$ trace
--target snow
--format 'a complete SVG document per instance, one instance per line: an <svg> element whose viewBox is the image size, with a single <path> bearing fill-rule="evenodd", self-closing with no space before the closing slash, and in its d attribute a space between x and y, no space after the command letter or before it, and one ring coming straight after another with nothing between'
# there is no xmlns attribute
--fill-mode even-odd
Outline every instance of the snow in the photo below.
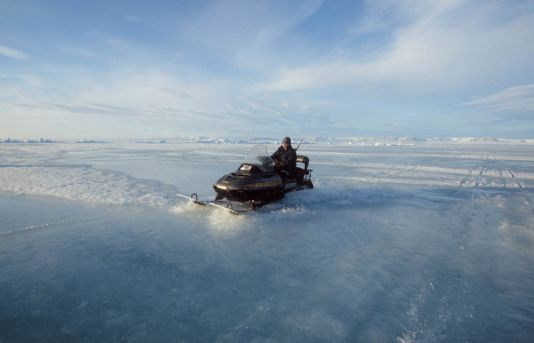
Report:
<svg viewBox="0 0 534 343"><path fill-rule="evenodd" d="M220 175L236 169L254 144L224 144L166 143L0 144L0 341L48 340L53 341L240 341L343 342L366 341L421 342L464 341L532 341L534 334L534 269L534 157L528 144L517 142L403 140L401 145L380 138L367 140L365 144L332 144L328 142L302 145L298 152L309 156L315 189L294 193L253 213L235 217L219 209L196 206L175 196L177 192L188 194L195 192L203 199L213 198L212 184ZM268 147L271 152L278 146L275 140Z"/></svg>

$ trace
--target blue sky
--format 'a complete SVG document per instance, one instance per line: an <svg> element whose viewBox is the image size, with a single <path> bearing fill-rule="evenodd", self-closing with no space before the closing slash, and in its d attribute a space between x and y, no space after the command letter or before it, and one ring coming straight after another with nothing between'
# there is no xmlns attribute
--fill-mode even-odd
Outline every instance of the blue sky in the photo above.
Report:
<svg viewBox="0 0 534 343"><path fill-rule="evenodd" d="M476 1L454 0L432 1L318 1L14 1L0 0L0 137L76 139L81 138L146 138L207 135L230 136L411 136L422 137L447 136L495 136L511 138L534 138L534 1Z"/></svg>

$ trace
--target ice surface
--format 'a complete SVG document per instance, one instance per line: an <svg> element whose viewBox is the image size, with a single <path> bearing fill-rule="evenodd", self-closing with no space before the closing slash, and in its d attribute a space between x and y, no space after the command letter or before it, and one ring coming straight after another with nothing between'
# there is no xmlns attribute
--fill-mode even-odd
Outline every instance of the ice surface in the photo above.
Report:
<svg viewBox="0 0 534 343"><path fill-rule="evenodd" d="M233 216L221 210L198 207L173 195L177 192L188 194L194 192L207 199L214 197L211 185L220 175L236 169L252 145L161 144L64 144L0 145L0 341L82 341L361 342L531 342L534 337L534 158L529 145L521 144L457 142L418 142L405 146L302 145L299 152L310 157L315 189L296 193L246 216Z"/></svg>

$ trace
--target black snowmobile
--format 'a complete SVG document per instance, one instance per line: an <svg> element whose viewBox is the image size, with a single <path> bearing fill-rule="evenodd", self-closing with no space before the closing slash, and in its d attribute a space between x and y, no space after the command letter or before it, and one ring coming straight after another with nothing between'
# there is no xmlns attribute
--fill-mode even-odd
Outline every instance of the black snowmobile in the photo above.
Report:
<svg viewBox="0 0 534 343"><path fill-rule="evenodd" d="M254 147L248 155L244 163L242 163L236 171L223 176L212 186L217 194L214 201L199 201L195 193L188 197L199 205L211 205L224 208L230 210L232 213L237 214L242 211L234 210L233 202L243 203L249 205L249 210L253 210L270 202L283 198L286 193L300 190L313 188L313 184L311 180L311 174L312 170L308 169L309 161L308 157L301 155L297 155L297 167L294 175L285 174L284 172L280 173L276 170L274 162L267 154L267 147L263 145Z"/></svg>
<svg viewBox="0 0 534 343"><path fill-rule="evenodd" d="M293 191L314 188L311 179L311 170L308 169L309 161L308 157L297 154L297 161L298 165L296 169L295 175L281 174L275 169L273 161L270 156L262 155L258 155L255 161L249 161L241 164L237 171L231 173L223 176L214 184L213 188L217 193L216 200L226 199L230 201L245 202L249 202L257 206L263 204L282 198L284 194Z"/></svg>

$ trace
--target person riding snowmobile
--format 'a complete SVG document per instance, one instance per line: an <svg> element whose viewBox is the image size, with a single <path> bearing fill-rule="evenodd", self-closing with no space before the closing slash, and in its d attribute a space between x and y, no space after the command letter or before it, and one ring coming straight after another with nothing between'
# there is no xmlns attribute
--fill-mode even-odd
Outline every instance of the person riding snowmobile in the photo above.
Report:
<svg viewBox="0 0 534 343"><path fill-rule="evenodd" d="M296 169L296 163L297 157L296 150L293 149L291 145L291 141L290 137L283 137L282 144L271 156L274 162L274 166L277 171L281 176L286 177L291 177L295 175Z"/></svg>

